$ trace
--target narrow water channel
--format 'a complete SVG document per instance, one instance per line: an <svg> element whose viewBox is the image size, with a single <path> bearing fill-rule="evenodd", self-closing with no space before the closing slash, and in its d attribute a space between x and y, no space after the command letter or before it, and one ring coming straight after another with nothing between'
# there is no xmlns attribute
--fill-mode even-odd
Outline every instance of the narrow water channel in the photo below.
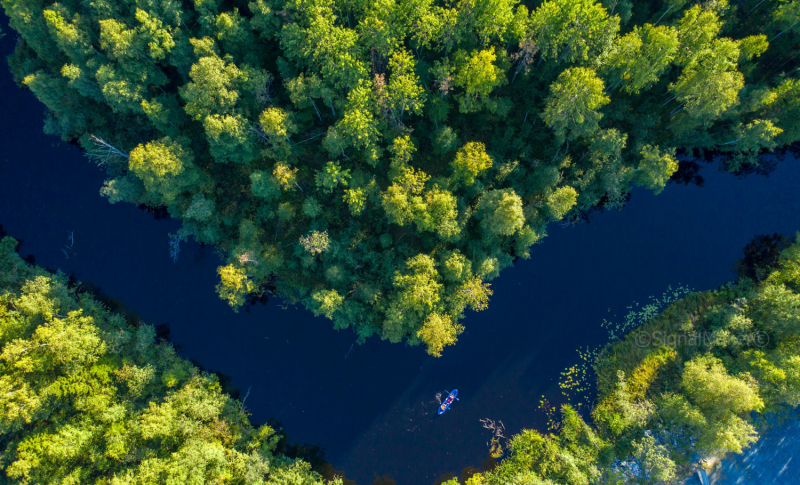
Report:
<svg viewBox="0 0 800 485"><path fill-rule="evenodd" d="M624 316L628 304L662 293L669 285L683 284L697 290L712 288L734 278L733 263L753 235L767 233L791 234L800 229L800 162L785 160L772 175L740 179L705 166L703 187L672 184L659 196L637 189L625 210L594 215L591 223L567 227L551 226L549 236L532 251L532 257L503 272L493 284L494 295L486 312L468 314L460 341L439 359L428 357L422 349L374 340L359 346L352 331L333 331L331 322L274 299L247 312L233 313L214 293L218 260L212 249L186 243L176 264L168 256L168 235L179 227L176 220L162 220L127 204L111 205L98 194L104 175L75 148L42 133L43 108L31 95L14 87L6 66L0 66L0 220L7 233L24 241L21 253L34 255L38 264L74 273L79 280L91 281L150 323L170 323L171 338L182 354L205 367L231 376L237 388L250 391L246 404L256 422L278 418L292 441L314 443L325 449L327 460L361 485L372 483L376 475L389 475L400 485L432 483L442 474L480 465L487 455L490 435L479 419L503 420L508 437L525 426L544 429L545 415L537 409L541 395L556 396L559 371L576 362L576 348L602 344L606 335L599 322ZM445 415L436 417L436 394L457 387L460 399ZM2 57L8 56L16 39L12 32L0 41ZM75 241L70 251L62 251L71 230Z"/></svg>

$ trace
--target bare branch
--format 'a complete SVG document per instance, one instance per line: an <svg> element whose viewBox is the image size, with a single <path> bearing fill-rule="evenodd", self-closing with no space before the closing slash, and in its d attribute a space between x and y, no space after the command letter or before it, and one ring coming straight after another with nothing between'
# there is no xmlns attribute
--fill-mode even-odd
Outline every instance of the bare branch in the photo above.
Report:
<svg viewBox="0 0 800 485"><path fill-rule="evenodd" d="M90 139L94 145L92 148L87 151L87 154L98 166L106 164L115 165L127 164L129 158L129 154L115 147L101 138L91 134Z"/></svg>

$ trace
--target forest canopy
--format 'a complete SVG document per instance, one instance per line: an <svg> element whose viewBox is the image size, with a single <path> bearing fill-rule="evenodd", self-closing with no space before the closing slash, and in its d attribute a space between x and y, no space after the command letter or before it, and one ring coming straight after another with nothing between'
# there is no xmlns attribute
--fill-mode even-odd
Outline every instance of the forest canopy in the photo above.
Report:
<svg viewBox="0 0 800 485"><path fill-rule="evenodd" d="M269 425L254 428L242 403L224 392L216 375L203 372L177 354L170 344L156 338L155 327L145 324L134 326L76 285L69 285L65 274L53 274L24 262L15 251L18 242L8 236L0 241L0 472L0 483L65 485L72 484L142 485L153 484L323 485L323 480L305 461L288 459L277 451L281 435Z"/></svg>
<svg viewBox="0 0 800 485"><path fill-rule="evenodd" d="M100 192L111 201L165 208L184 223L171 242L174 252L187 237L220 248L226 260L219 270L218 294L237 309L252 295L274 292L334 321L336 329L353 328L361 342L371 336L425 346L435 356L458 339L465 310L484 310L492 293L488 283L546 235L547 222L578 217L585 210L623 207L633 183L660 192L678 167L676 153L720 153L725 167L735 173L758 164L759 154L800 140L799 0L686 1L576 0L520 1L514 0L250 0L93 0L0 0L20 39L9 61L16 80L46 105L45 131L79 143L109 175Z"/></svg>

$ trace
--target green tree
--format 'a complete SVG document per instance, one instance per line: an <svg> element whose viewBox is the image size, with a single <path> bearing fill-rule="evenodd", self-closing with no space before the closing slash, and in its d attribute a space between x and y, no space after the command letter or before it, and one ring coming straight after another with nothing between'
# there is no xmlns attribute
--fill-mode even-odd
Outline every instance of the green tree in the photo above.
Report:
<svg viewBox="0 0 800 485"><path fill-rule="evenodd" d="M455 72L454 81L455 85L464 89L464 94L460 100L459 108L462 113L470 113L479 110L482 105L478 102L484 99L496 88L508 82L502 71L495 63L497 59L495 52L491 50L481 50L468 54L462 51L457 52L455 56Z"/></svg>
<svg viewBox="0 0 800 485"><path fill-rule="evenodd" d="M300 245L308 252L312 255L324 253L330 246L330 238L326 231L321 232L317 231L313 231L308 234L300 238Z"/></svg>
<svg viewBox="0 0 800 485"><path fill-rule="evenodd" d="M297 133L297 127L291 120L289 113L280 108L271 107L264 110L259 116L259 123L264 135L268 141L275 143L284 141L282 139L288 139L290 135Z"/></svg>
<svg viewBox="0 0 800 485"><path fill-rule="evenodd" d="M396 165L392 179L392 183L382 195L382 206L390 222L403 226L415 219L428 230L432 230L434 221L430 219L424 200L420 195L424 190L426 184L430 177L421 170L415 170L401 162ZM449 211L453 207L448 203L447 196L443 192L445 207L444 216L448 215Z"/></svg>
<svg viewBox="0 0 800 485"><path fill-rule="evenodd" d="M360 215L364 211L367 200L367 195L364 189L360 188L354 188L344 190L343 200L347 203L350 208L350 213L354 216Z"/></svg>
<svg viewBox="0 0 800 485"><path fill-rule="evenodd" d="M412 203L412 213L411 218L420 231L425 231L436 232L441 239L446 240L453 238L459 233L459 229L457 219L458 214L457 209L457 199L451 192L434 187L430 190L426 191L423 198L419 200L414 199Z"/></svg>
<svg viewBox="0 0 800 485"><path fill-rule="evenodd" d="M733 159L728 163L730 171L735 171L744 165L758 165L758 157L761 152L774 149L777 145L777 138L784 130L774 125L772 121L768 120L755 120L744 126L740 124L734 128L732 134L735 138L722 144L723 151L728 149L734 152Z"/></svg>
<svg viewBox="0 0 800 485"><path fill-rule="evenodd" d="M184 146L182 142L165 137L160 140L137 146L130 154L128 167L132 173L142 180L146 189L152 194L157 196L159 202L170 203L183 191L198 183L200 178L193 164L193 155L191 150Z"/></svg>
<svg viewBox="0 0 800 485"><path fill-rule="evenodd" d="M343 155L345 147L352 146L368 150L366 158L371 165L375 165L378 160L371 155L375 153L369 149L374 149L379 137L374 110L376 105L373 92L365 81L349 93L347 107L341 120L336 124L337 134L343 135L345 143L341 144L336 150L328 149L332 156L338 156L339 149ZM328 136L332 136L330 130Z"/></svg>
<svg viewBox="0 0 800 485"><path fill-rule="evenodd" d="M735 104L738 100L738 93L744 85L744 80L742 74L735 70L740 53L737 43L726 39L717 39L712 43L710 48L702 50L694 55L686 65L680 77L670 87L680 105L671 112L672 117L681 110L698 123L707 123L719 116L722 112Z"/></svg>
<svg viewBox="0 0 800 485"><path fill-rule="evenodd" d="M436 313L431 313L426 319L424 324L416 334L427 347L427 352L436 357L440 357L443 349L446 346L455 344L457 340L457 336L463 331L463 326L453 323L448 315L443 316Z"/></svg>
<svg viewBox="0 0 800 485"><path fill-rule="evenodd" d="M474 277L469 279L459 286L456 291L459 299L474 311L479 311L487 309L489 298L493 293L489 288L490 284L484 283L479 277Z"/></svg>
<svg viewBox="0 0 800 485"><path fill-rule="evenodd" d="M603 93L604 89L603 82L598 78L593 70L585 68L572 68L564 71L550 87L551 92L541 116L547 125L554 131L556 138L562 142L566 139L572 140L582 136L589 135L598 129L598 122L603 116L598 109L611 101Z"/></svg>
<svg viewBox="0 0 800 485"><path fill-rule="evenodd" d="M677 171L679 166L678 162L674 157L674 150L666 150L663 154L659 148L647 145L640 149L641 160L634 178L637 184L648 188L652 190L657 194L663 191L669 178Z"/></svg>
<svg viewBox="0 0 800 485"><path fill-rule="evenodd" d="M686 363L682 378L682 385L687 395L708 419L708 426L703 435L701 445L710 450L720 448L740 453L743 448L756 440L756 430L739 416L752 411L761 411L765 405L758 394L756 385L748 380L730 375L720 360L706 354Z"/></svg>
<svg viewBox="0 0 800 485"><path fill-rule="evenodd" d="M239 115L234 116L226 115L208 115L203 122L209 146L209 151L214 160L220 163L248 163L256 157L257 153L254 135L249 126L248 121Z"/></svg>
<svg viewBox="0 0 800 485"><path fill-rule="evenodd" d="M254 196L270 200L279 198L281 194L281 189L280 182L275 177L270 176L269 172L259 171L255 171L250 174L251 190Z"/></svg>
<svg viewBox="0 0 800 485"><path fill-rule="evenodd" d="M300 27L296 22L284 25L281 37L281 47L290 59L303 60L308 59L315 69L329 84L337 89L353 89L366 77L367 71L366 65L361 59L358 43L358 35L355 30L335 25L335 16L330 6L321 2L312 4L307 7L297 1L297 5L291 5L289 11L297 11L299 17L305 20L306 26Z"/></svg>
<svg viewBox="0 0 800 485"><path fill-rule="evenodd" d="M651 434L647 434L633 444L636 457L642 465L645 476L644 478L657 482L672 482L676 477L676 465L670 457L669 450L666 446L659 444Z"/></svg>
<svg viewBox="0 0 800 485"><path fill-rule="evenodd" d="M493 163L492 157L486 153L486 149L484 144L479 142L468 142L458 150L452 163L454 181L462 183L468 186L473 185L477 177L486 170L492 167Z"/></svg>
<svg viewBox="0 0 800 485"><path fill-rule="evenodd" d="M204 120L210 115L221 115L230 113L235 106L239 98L239 92L235 89L237 80L242 76L242 72L235 65L216 56L203 56L192 66L190 73L191 81L180 89L181 98L186 102L185 112L195 120Z"/></svg>
<svg viewBox="0 0 800 485"><path fill-rule="evenodd" d="M548 196L546 206L547 214L552 218L556 220L562 219L577 203L578 193L572 186L564 186L557 189L554 192Z"/></svg>
<svg viewBox="0 0 800 485"><path fill-rule="evenodd" d="M324 193L331 193L332 191L340 186L347 187L351 177L349 169L342 169L338 162L329 161L324 167L323 170L319 171L316 176L316 184Z"/></svg>
<svg viewBox="0 0 800 485"><path fill-rule="evenodd" d="M80 16L77 16L66 7L54 4L53 9L45 9L42 13L47 26L54 40L62 52L68 56L73 61L79 62L89 56L91 51L91 42L88 35L81 23Z"/></svg>
<svg viewBox="0 0 800 485"><path fill-rule="evenodd" d="M679 47L678 34L675 29L667 26L654 26L646 23L643 28L634 27L633 31L617 39L613 53L605 66L605 70L611 80L615 80L612 90L621 85L623 90L637 94L657 82L664 71L668 68L675 57Z"/></svg>
<svg viewBox="0 0 800 485"><path fill-rule="evenodd" d="M192 198L192 202L187 209L183 216L184 217L201 221L207 220L213 216L215 205L213 200L209 200L202 194L197 194Z"/></svg>
<svg viewBox="0 0 800 485"><path fill-rule="evenodd" d="M478 203L476 215L481 221L481 229L486 238L491 238L502 236L509 236L521 229L525 221L521 199L514 190L510 189L491 190L485 193Z"/></svg>
<svg viewBox="0 0 800 485"><path fill-rule="evenodd" d="M218 293L221 298L227 301L234 311L238 311L238 308L244 304L245 296L255 290L255 286L249 278L244 269L235 267L234 265L230 265L217 267L217 271L220 277L220 281L216 288Z"/></svg>
<svg viewBox="0 0 800 485"><path fill-rule="evenodd" d="M312 312L317 316L322 315L330 319L333 319L334 313L341 308L344 298L338 294L335 290L324 290L315 292L312 296L316 306L312 308Z"/></svg>
<svg viewBox="0 0 800 485"><path fill-rule="evenodd" d="M414 60L408 52L401 51L392 55L389 62L389 67L392 73L386 86L388 107L391 114L396 123L402 123L403 117L406 111L415 114L421 114L424 103L424 89L419 85L419 80L414 71Z"/></svg>
<svg viewBox="0 0 800 485"><path fill-rule="evenodd" d="M443 294L443 286L439 281L439 276L434 260L429 256L420 254L406 261L405 271L395 273L393 281L393 293L388 314L389 318L384 322L383 327L382 337L396 343L409 334L416 335L427 318L439 308ZM431 324L440 329L435 331L429 326L429 331L421 334L431 339L434 350L440 345L445 345L440 332L446 321L441 319L445 316L441 315ZM434 340L433 334L440 335Z"/></svg>
<svg viewBox="0 0 800 485"><path fill-rule="evenodd" d="M548 0L530 14L530 36L539 48L542 56L555 61L585 62L601 52L613 38L619 28L619 17L610 17L601 4L592 0Z"/></svg>

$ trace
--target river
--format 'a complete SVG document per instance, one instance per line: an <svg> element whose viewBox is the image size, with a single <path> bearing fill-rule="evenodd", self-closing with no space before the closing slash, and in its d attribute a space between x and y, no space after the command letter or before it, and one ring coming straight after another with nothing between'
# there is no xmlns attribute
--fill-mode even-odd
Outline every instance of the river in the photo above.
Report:
<svg viewBox="0 0 800 485"><path fill-rule="evenodd" d="M604 319L621 319L630 303L660 294L670 285L682 284L698 290L714 288L734 278L733 264L753 235L776 232L791 234L800 229L800 162L787 159L768 177L754 175L741 180L710 165L703 167L704 186L671 184L658 196L636 188L626 209L594 215L591 222L567 227L552 224L549 236L532 250L532 258L504 271L491 285L494 292L488 311L468 314L460 341L438 359L427 356L423 350L373 339L357 346L352 331L333 331L331 322L274 299L236 315L215 294L217 257L212 249L186 243L176 264L168 256L168 234L178 229L178 221L157 218L128 204L112 205L98 195L105 176L74 147L42 133L43 108L30 93L16 88L5 65L0 70L0 222L9 234L24 241L20 253L34 255L38 264L74 273L79 280L91 281L150 323L170 323L170 337L183 355L212 370L231 376L234 387L250 392L246 404L256 422L278 418L292 441L319 444L334 467L361 485L369 484L379 475L391 476L399 485L432 483L445 473L480 465L487 456L490 434L478 421L484 417L504 422L507 437L525 427L544 429L545 415L537 409L541 395L558 396L558 372L577 362L576 348L603 344L606 335L599 323ZM436 394L457 387L460 398L445 415L436 417ZM16 39L3 16L0 52L8 56ZM75 231L72 251L63 253L68 231ZM789 466L795 477L800 470L799 461Z"/></svg>

